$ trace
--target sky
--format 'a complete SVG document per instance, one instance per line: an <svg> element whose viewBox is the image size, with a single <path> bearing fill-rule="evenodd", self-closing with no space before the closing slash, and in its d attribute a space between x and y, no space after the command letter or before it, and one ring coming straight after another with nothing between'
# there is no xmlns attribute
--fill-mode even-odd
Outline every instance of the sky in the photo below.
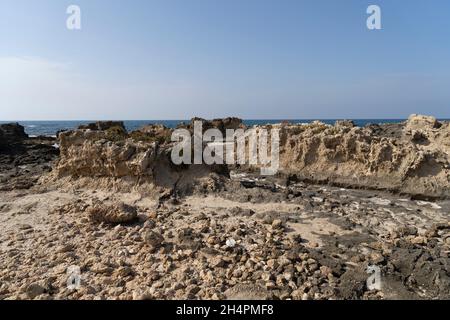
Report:
<svg viewBox="0 0 450 320"><path fill-rule="evenodd" d="M247 119L323 119L346 118L360 119L405 118L414 113L427 114L450 119L450 0L423 1L419 0L187 0L0 0L0 120L96 120L109 119L136 120L187 119L197 116L208 118L235 116ZM369 30L366 25L368 6L373 4L381 8L382 30ZM81 8L81 30L67 30L67 7L73 4Z"/></svg>

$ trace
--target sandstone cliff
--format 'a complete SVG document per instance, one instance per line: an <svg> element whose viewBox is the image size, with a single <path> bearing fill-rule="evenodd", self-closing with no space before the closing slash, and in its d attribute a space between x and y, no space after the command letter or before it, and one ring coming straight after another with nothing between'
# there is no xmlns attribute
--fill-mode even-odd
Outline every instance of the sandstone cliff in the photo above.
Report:
<svg viewBox="0 0 450 320"><path fill-rule="evenodd" d="M122 126L112 125L103 130L97 124L96 129L89 129L93 126L87 126L77 130L59 133L60 149L60 158L52 175L53 178L70 178L75 184L78 179L83 181L90 180L92 185L115 186L145 185L160 188L158 192L171 192L188 193L197 188L203 188L208 189L215 180L221 178L221 174L226 174L226 168L222 166L190 165L175 166L170 159L171 147L170 138L171 130L161 126L148 126L128 134Z"/></svg>
<svg viewBox="0 0 450 320"><path fill-rule="evenodd" d="M281 124L273 127L280 127L280 173L289 176L291 180L300 180L356 188L381 189L424 198L450 198L450 123L439 123L434 117L412 115L406 122L398 124L370 125L363 128L355 126L351 121L338 121L334 126L316 122L305 125ZM170 138L172 130L161 126L149 126L128 134L121 123L97 123L78 130L61 133L59 137L61 157L55 171L57 177L90 178L109 178L133 181L139 183L147 182L170 189L182 186L190 185L189 189L198 184L199 179L210 177L212 173L227 173L227 166L208 166L204 165L178 166L173 165L170 159L172 144ZM215 127L220 129L244 127L239 119L231 118L206 122L204 128ZM184 126L188 129L192 129L192 123Z"/></svg>
<svg viewBox="0 0 450 320"><path fill-rule="evenodd" d="M432 117L412 115L405 123L396 125L375 125L359 128L348 122L338 122L333 126L317 122L306 125L285 125L281 127L280 164L284 172L295 175L295 179L322 182L351 187L384 189L417 196L430 197L450 197L450 123L441 124Z"/></svg>

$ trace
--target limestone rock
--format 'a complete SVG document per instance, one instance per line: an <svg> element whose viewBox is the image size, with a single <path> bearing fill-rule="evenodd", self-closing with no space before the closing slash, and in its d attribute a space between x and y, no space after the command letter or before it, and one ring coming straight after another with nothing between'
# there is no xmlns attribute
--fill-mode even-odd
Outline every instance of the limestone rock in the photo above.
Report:
<svg viewBox="0 0 450 320"><path fill-rule="evenodd" d="M37 283L31 283L26 289L27 296L31 299L33 299L42 294L45 292L45 288L39 284Z"/></svg>
<svg viewBox="0 0 450 320"><path fill-rule="evenodd" d="M264 287L254 284L238 284L233 287L229 289L225 292L225 295L228 300L269 300L270 296L269 292Z"/></svg>
<svg viewBox="0 0 450 320"><path fill-rule="evenodd" d="M137 212L136 208L123 203L117 203L119 204L109 205L98 204L88 209L88 215L90 219L96 222L103 222L113 224L127 223L131 222L137 218Z"/></svg>
<svg viewBox="0 0 450 320"><path fill-rule="evenodd" d="M10 123L6 124L0 124L0 145L5 145L22 141L24 139L28 138L28 135L24 132L24 127L20 125L17 123Z"/></svg>
<svg viewBox="0 0 450 320"><path fill-rule="evenodd" d="M144 238L145 242L153 249L156 249L160 247L164 240L164 237L159 233L155 231L147 231L146 233L145 231Z"/></svg>
<svg viewBox="0 0 450 320"><path fill-rule="evenodd" d="M406 129L409 130L416 130L435 129L441 127L441 125L437 120L435 117L422 115L412 114L408 119L406 125Z"/></svg>

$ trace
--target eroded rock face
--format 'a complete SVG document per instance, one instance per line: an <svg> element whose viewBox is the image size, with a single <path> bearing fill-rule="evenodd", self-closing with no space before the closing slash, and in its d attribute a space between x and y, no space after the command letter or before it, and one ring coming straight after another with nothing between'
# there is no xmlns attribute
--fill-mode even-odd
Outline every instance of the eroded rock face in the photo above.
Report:
<svg viewBox="0 0 450 320"><path fill-rule="evenodd" d="M396 132L385 135L381 128L378 134L372 127L362 128L340 123L334 126L328 125L318 122L306 125L281 126L281 149L280 160L281 170L287 173L296 175L299 180L330 183L344 186L383 189L414 195L429 197L450 197L450 129L449 124L440 124L433 117L413 116L403 125L403 131ZM411 128L420 128L421 136L411 136ZM425 138L427 142L423 144Z"/></svg>
<svg viewBox="0 0 450 320"><path fill-rule="evenodd" d="M128 176L131 177L152 177L152 169L157 156L157 145L138 142L129 139L125 139L121 141L112 141L107 131L77 130L73 131L64 132L59 135L61 156L57 169L59 176L69 175L83 177L105 177L119 178Z"/></svg>
<svg viewBox="0 0 450 320"><path fill-rule="evenodd" d="M81 178L107 178L124 180L140 184L147 183L171 190L178 189L181 193L190 192L194 188L204 188L217 187L216 182L221 179L214 174L227 174L226 166L188 165L177 166L172 163L171 158L172 145L170 141L170 129L158 126L148 126L131 134L116 131L115 126L105 130L90 130L85 129L63 132L59 136L61 157L55 169L55 177L60 178L64 177Z"/></svg>

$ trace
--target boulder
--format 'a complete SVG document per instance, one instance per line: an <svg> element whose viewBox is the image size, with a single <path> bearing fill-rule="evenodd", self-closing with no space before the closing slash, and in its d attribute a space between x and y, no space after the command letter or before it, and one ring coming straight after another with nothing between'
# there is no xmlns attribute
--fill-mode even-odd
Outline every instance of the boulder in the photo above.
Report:
<svg viewBox="0 0 450 320"><path fill-rule="evenodd" d="M99 222L104 222L110 224L114 224L129 223L133 221L137 218L137 211L135 207L130 206L123 203L116 204L110 205L97 204L92 207L87 211L89 216L92 221Z"/></svg>
<svg viewBox="0 0 450 320"><path fill-rule="evenodd" d="M406 123L406 130L419 130L432 129L436 129L441 127L441 123L439 123L435 117L422 115L412 114L408 119Z"/></svg>

